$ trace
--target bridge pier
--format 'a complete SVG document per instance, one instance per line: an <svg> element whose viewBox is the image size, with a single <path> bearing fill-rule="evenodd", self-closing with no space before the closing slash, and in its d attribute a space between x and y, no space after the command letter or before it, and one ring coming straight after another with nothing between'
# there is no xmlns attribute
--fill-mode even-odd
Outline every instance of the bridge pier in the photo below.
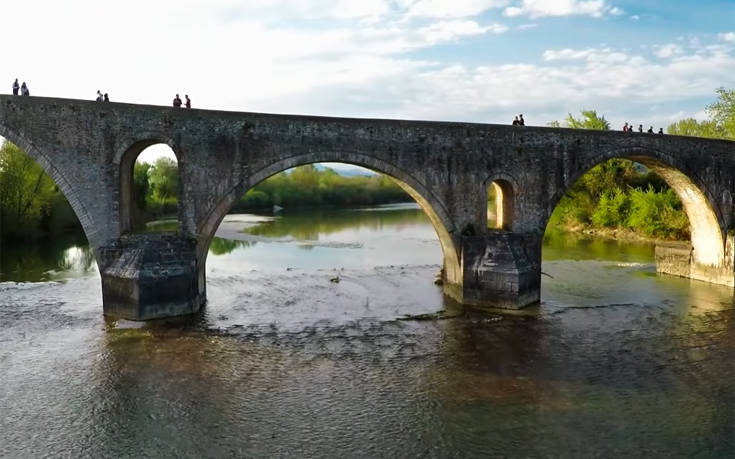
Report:
<svg viewBox="0 0 735 459"><path fill-rule="evenodd" d="M731 287L735 287L735 236L731 234L726 236L725 244L724 259L720 265L709 265L700 263L695 260L693 244L686 242L676 242L657 244L655 250L656 269L658 274L667 274Z"/></svg>
<svg viewBox="0 0 735 459"><path fill-rule="evenodd" d="M462 285L454 289L456 299L464 304L482 307L517 309L540 302L541 252L541 237L533 233L516 233L505 231L494 231L487 234L478 236L463 236L461 244Z"/></svg>
<svg viewBox="0 0 735 459"><path fill-rule="evenodd" d="M146 320L197 313L205 300L204 287L200 285L196 262L196 241L176 234L139 234L123 236L111 246L98 248L97 255L102 280L103 308L105 315L132 320Z"/></svg>

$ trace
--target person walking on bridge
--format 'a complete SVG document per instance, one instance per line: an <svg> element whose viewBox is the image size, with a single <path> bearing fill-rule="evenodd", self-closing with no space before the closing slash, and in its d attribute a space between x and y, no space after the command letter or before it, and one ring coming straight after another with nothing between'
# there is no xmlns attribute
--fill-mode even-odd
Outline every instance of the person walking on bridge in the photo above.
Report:
<svg viewBox="0 0 735 459"><path fill-rule="evenodd" d="M98 102L102 102L103 100L103 96L100 90L98 90L97 93L96 101Z"/></svg>
<svg viewBox="0 0 735 459"><path fill-rule="evenodd" d="M182 102L179 96L179 94L176 94L175 98L173 100L173 107L180 108L182 104Z"/></svg>
<svg viewBox="0 0 735 459"><path fill-rule="evenodd" d="M185 95L185 107L188 109L192 108L191 107L191 101L188 95Z"/></svg>
<svg viewBox="0 0 735 459"><path fill-rule="evenodd" d="M25 82L23 82L21 86L21 95L24 96L30 96L30 93L28 88Z"/></svg>
<svg viewBox="0 0 735 459"><path fill-rule="evenodd" d="M18 79L16 78L12 86L13 95L15 95L17 96L19 91L20 85L19 87Z"/></svg>

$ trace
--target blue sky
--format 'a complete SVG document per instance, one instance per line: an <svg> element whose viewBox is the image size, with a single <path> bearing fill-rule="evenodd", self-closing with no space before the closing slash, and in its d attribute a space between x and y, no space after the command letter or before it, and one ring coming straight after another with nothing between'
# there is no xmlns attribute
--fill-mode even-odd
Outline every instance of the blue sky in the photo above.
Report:
<svg viewBox="0 0 735 459"><path fill-rule="evenodd" d="M515 114L524 113L528 125L543 125L584 109L595 109L619 129L626 122L663 127L683 117L704 117L704 107L713 101L716 87L735 88L735 0L696 1L612 0L198 0L103 2L86 0L58 2L27 0L13 14L3 15L0 38L8 51L0 68L0 81L7 81L6 93L15 77L27 81L33 95L94 99L97 88L109 93L113 101L169 105L175 93L189 94L197 108L306 114L509 123Z"/></svg>

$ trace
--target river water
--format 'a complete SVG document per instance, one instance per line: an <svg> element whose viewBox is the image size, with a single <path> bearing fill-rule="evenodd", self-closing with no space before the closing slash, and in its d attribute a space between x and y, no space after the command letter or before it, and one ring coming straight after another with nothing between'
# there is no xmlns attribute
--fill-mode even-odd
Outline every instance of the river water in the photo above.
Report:
<svg viewBox="0 0 735 459"><path fill-rule="evenodd" d="M516 313L467 311L445 299L433 281L442 264L439 243L426 217L414 204L358 210L227 216L207 259L208 307L194 318L146 324L107 320L102 316L100 279L88 248L77 240L59 241L52 247L2 248L0 287L0 457L563 457L735 457L735 313L732 289L655 274L652 247L547 234L543 252L542 304ZM443 311L441 320L416 320L413 316Z"/></svg>

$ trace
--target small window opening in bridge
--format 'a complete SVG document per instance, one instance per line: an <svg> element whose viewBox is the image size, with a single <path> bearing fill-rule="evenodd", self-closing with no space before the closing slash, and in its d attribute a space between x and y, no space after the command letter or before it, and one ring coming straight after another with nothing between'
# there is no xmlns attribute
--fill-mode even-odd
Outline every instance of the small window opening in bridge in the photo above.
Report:
<svg viewBox="0 0 735 459"><path fill-rule="evenodd" d="M509 230L512 226L513 216L513 206L514 196L511 184L505 180L498 180L492 182L488 188L487 211L487 220L488 228Z"/></svg>
<svg viewBox="0 0 735 459"><path fill-rule="evenodd" d="M14 144L0 137L0 282L34 282L59 279L87 273L95 269L94 254L88 243L76 212L63 192L33 157Z"/></svg>
<svg viewBox="0 0 735 459"><path fill-rule="evenodd" d="M144 149L138 156L133 166L132 187L131 225L133 232L157 233L174 232L178 231L178 201L180 184L177 157L169 146L164 144L155 144Z"/></svg>

